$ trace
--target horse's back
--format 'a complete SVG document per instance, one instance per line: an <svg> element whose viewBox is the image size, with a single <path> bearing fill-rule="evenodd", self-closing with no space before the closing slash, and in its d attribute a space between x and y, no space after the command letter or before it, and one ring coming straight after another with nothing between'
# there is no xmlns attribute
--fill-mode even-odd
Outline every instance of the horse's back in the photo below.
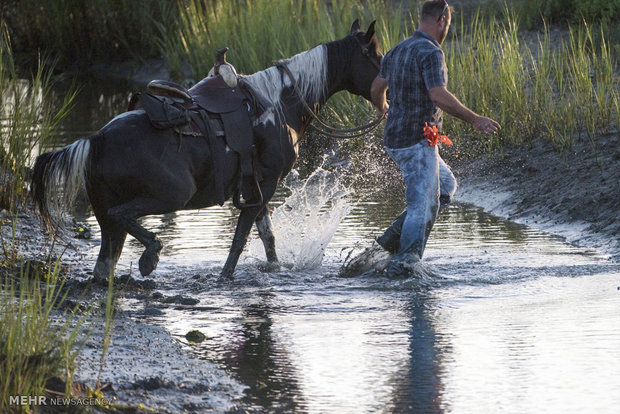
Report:
<svg viewBox="0 0 620 414"><path fill-rule="evenodd" d="M196 190L196 180L205 174L209 167L210 154L208 144L203 137L181 135L172 129L157 129L153 127L144 111L138 110L124 113L116 117L107 124L92 138L91 145L92 151L90 177L91 185L100 188L113 188L121 202L134 197L164 197L171 196L188 199Z"/></svg>

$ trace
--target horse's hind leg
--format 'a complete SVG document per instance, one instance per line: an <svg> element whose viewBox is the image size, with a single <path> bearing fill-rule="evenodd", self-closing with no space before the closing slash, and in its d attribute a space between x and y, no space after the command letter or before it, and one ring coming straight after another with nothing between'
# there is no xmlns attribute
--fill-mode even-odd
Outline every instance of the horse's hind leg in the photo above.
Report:
<svg viewBox="0 0 620 414"><path fill-rule="evenodd" d="M278 259L275 244L275 238L273 232L273 228L270 216L269 207L266 205L259 213L255 220L255 223L260 237L263 243L266 253L267 261L272 264L278 264Z"/></svg>
<svg viewBox="0 0 620 414"><path fill-rule="evenodd" d="M128 203L108 209L108 215L114 223L142 243L146 248L139 260L139 268L141 275L145 276L150 274L157 266L159 259L159 254L163 246L155 234L147 230L137 222L137 218L154 214L162 214L176 210L182 207L178 202L164 201L155 199L143 198L138 198Z"/></svg>
<svg viewBox="0 0 620 414"><path fill-rule="evenodd" d="M101 228L101 245L98 257L93 273L95 280L105 280L113 274L117 263L120 257L126 237L127 233L123 230L111 224L100 224Z"/></svg>

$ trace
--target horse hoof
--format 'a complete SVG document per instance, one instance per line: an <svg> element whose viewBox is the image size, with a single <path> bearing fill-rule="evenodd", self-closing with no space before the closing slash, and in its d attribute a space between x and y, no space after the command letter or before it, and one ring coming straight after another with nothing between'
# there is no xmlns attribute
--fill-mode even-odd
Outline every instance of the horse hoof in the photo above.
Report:
<svg viewBox="0 0 620 414"><path fill-rule="evenodd" d="M219 274L218 282L230 282L234 280L233 272L223 271Z"/></svg>
<svg viewBox="0 0 620 414"><path fill-rule="evenodd" d="M148 246L142 255L139 260L139 270L142 276L146 276L152 273L156 269L159 259L159 255L161 250L163 246L159 240L155 240L155 242Z"/></svg>
<svg viewBox="0 0 620 414"><path fill-rule="evenodd" d="M96 273L94 274L93 275L92 282L96 285L103 286L107 286L108 284L108 276L106 276L100 275Z"/></svg>
<svg viewBox="0 0 620 414"><path fill-rule="evenodd" d="M281 266L279 262L262 262L264 263L260 263L257 267L262 272L269 273L273 273L277 272L281 270Z"/></svg>

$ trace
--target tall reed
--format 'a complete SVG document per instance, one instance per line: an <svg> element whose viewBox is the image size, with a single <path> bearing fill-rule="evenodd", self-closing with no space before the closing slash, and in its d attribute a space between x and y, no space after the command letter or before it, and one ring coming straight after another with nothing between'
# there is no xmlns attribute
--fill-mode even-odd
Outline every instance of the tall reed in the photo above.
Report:
<svg viewBox="0 0 620 414"><path fill-rule="evenodd" d="M4 219L11 220L10 240L5 237L5 232L0 232L0 353L0 411L29 411L28 406L10 407L10 396L42 396L46 382L53 377L63 377L66 385L65 392L69 395L82 319L78 318L73 310L58 310L64 306L63 281L59 276L60 262L50 262L43 266L38 262L27 260L20 256L17 226L18 211L25 199L27 175L27 169L36 148L66 113L74 93L69 94L58 109L47 105L51 91L51 72L46 72L40 67L30 80L20 79L16 72L6 27L0 27L0 165L1 207L8 209L9 213L3 212ZM9 224L3 221L2 226Z"/></svg>
<svg viewBox="0 0 620 414"><path fill-rule="evenodd" d="M74 362L79 350L79 338L83 317L77 316L75 310L58 311L58 307L64 304L63 283L59 275L59 264L57 263L47 270L37 269L27 265L22 265L20 274L16 277L3 277L0 286L0 411L27 411L28 407L11 405L11 396L43 396L47 381L55 377L64 378L66 386L65 395L70 396L74 367Z"/></svg>
<svg viewBox="0 0 620 414"><path fill-rule="evenodd" d="M219 48L226 46L230 48L229 57L241 73L252 73L270 66L276 60L286 58L315 46L322 42L334 40L345 35L355 19L359 18L367 24L373 19L388 15L390 21L394 21L398 13L389 2L373 0L363 4L352 0L335 0L328 2L321 0L296 1L292 0L242 0L233 2L220 0L209 1L203 0L179 0L180 18L180 35L168 34L167 41L170 46L166 51L180 55L188 60L196 78L203 78L213 64L214 52ZM172 57L168 53L167 60L178 61L178 57Z"/></svg>
<svg viewBox="0 0 620 414"><path fill-rule="evenodd" d="M599 34L601 41L596 41L596 32L586 23L568 30L568 38L552 44L549 31L546 27L531 44L519 29L517 17L507 8L504 23L484 19L480 14L474 15L471 23L466 24L463 20L458 24L456 37L447 47L447 60L450 76L449 87L470 106L479 112L497 118L503 127L501 133L489 141L490 148L499 148L506 144L518 144L539 139L548 139L559 149L571 147L578 136L588 137L594 146L597 136L618 129L620 120L617 115L617 96L620 83L614 68L617 62L606 41L604 33ZM444 128L456 136L472 133L467 126L448 117Z"/></svg>
<svg viewBox="0 0 620 414"><path fill-rule="evenodd" d="M12 211L24 201L27 169L37 149L48 137L51 132L66 115L76 92L67 93L57 108L50 105L53 79L51 70L44 70L41 64L29 80L20 78L15 66L7 28L3 24L0 28L0 190L0 207Z"/></svg>

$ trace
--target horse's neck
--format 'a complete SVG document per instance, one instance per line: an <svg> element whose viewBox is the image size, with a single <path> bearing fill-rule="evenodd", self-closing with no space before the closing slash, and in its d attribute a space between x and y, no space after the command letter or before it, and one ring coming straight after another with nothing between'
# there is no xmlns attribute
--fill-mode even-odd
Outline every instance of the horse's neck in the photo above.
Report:
<svg viewBox="0 0 620 414"><path fill-rule="evenodd" d="M344 39L319 46L306 54L297 55L305 59L300 59L290 68L296 84L301 86L287 97L289 102L284 105L287 124L295 129L297 133L302 134L312 121L313 115L309 113L308 108L315 116L332 95L344 89L347 73L350 69L350 44ZM319 49L322 53L319 57L316 53ZM283 74L287 79L290 75ZM314 56L309 54L315 52Z"/></svg>
<svg viewBox="0 0 620 414"><path fill-rule="evenodd" d="M283 70L273 67L245 78L252 88L260 92L272 105L272 109L276 114L264 114L264 122L280 123L281 120L301 135L312 121L312 117L302 102L305 102L315 115L319 110L333 94L343 89L344 78L349 67L347 57L347 46L342 40L318 46L308 51L299 54L283 62L291 73L293 79ZM285 117L276 122L275 117Z"/></svg>

